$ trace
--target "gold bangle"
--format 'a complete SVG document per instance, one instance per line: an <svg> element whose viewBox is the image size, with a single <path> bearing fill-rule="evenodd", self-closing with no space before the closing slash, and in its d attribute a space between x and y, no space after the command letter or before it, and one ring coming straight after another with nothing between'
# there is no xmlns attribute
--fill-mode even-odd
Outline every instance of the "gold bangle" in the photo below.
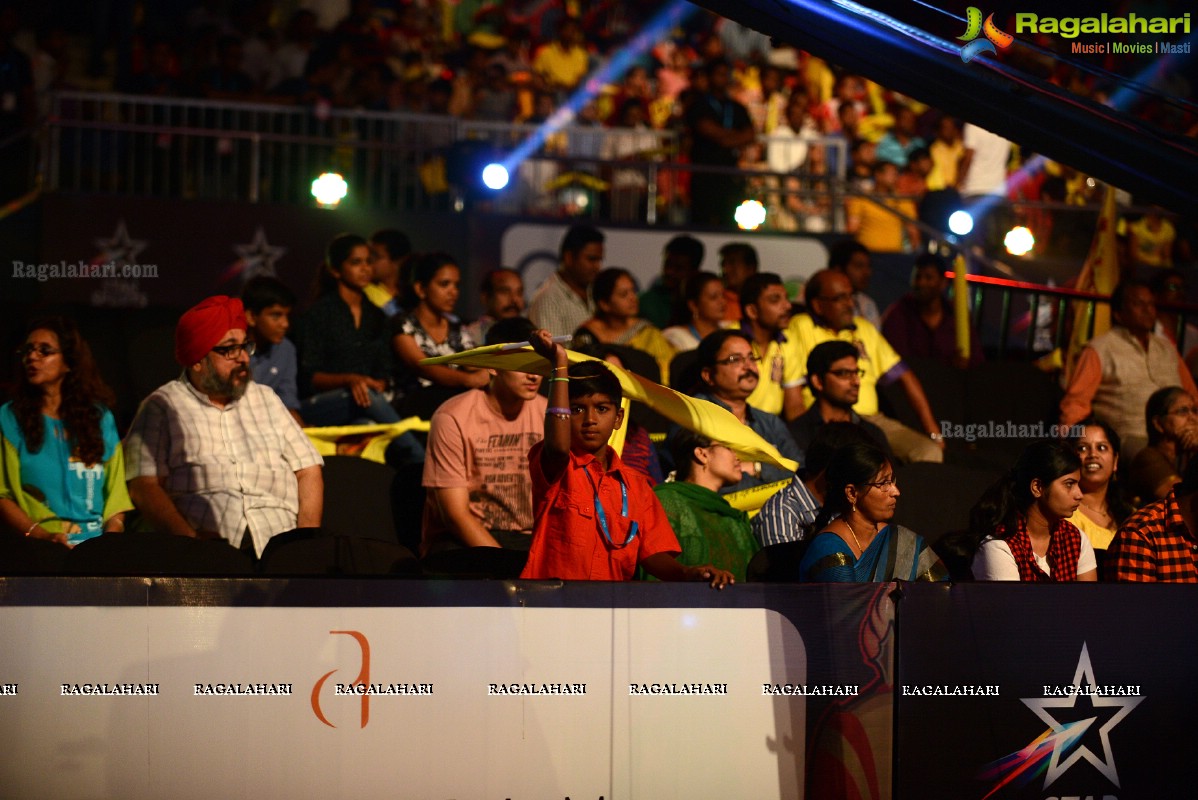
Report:
<svg viewBox="0 0 1198 800"><path fill-rule="evenodd" d="M32 533L35 528L38 527L39 523L35 521L26 531L24 534L25 537L29 537Z"/></svg>

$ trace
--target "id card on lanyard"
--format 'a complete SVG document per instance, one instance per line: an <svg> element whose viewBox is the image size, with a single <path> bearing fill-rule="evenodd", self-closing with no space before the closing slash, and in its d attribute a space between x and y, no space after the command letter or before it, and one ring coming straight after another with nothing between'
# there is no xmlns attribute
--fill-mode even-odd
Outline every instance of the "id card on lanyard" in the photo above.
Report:
<svg viewBox="0 0 1198 800"><path fill-rule="evenodd" d="M597 485L589 469L585 471L592 486L594 498L595 511L601 533L609 546L614 549L620 549L629 545L635 540L639 530L637 522L629 520L629 532L626 540L620 543L614 543L606 512L599 494ZM628 494L626 485L620 473L616 473L614 477L620 486L622 499L621 506L621 517L628 518Z"/></svg>

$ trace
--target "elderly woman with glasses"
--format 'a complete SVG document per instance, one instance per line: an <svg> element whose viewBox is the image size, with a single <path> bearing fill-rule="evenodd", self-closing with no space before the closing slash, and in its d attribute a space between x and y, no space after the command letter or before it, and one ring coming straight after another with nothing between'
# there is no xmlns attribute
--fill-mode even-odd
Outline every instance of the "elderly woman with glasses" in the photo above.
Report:
<svg viewBox="0 0 1198 800"><path fill-rule="evenodd" d="M1182 387L1172 386L1157 390L1148 399L1145 410L1149 444L1137 453L1128 472L1130 489L1139 506L1165 498L1179 481L1192 455L1198 448L1198 404Z"/></svg>
<svg viewBox="0 0 1198 800"><path fill-rule="evenodd" d="M800 563L800 579L811 582L878 582L896 580L947 581L948 572L938 557L919 535L892 522L900 493L892 465L883 451L869 444L851 444L836 450L825 471L826 489L824 506L811 529L816 532Z"/></svg>
<svg viewBox="0 0 1198 800"><path fill-rule="evenodd" d="M133 507L126 488L122 449L113 416L106 406L113 402L112 394L99 375L89 348L72 322L61 317L49 317L30 324L24 343L16 352L22 361L14 399L0 408L0 529L5 533L44 539L70 546L109 531L123 531L125 513Z"/></svg>

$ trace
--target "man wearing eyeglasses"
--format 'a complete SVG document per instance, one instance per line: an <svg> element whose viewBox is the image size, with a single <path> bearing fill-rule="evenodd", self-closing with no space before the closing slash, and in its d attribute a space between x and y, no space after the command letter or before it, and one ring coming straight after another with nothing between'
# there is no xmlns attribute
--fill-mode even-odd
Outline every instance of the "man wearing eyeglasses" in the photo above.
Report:
<svg viewBox="0 0 1198 800"><path fill-rule="evenodd" d="M125 442L126 476L133 503L156 531L195 538L224 538L230 545L260 556L271 536L297 528L320 526L323 498L322 460L273 390L253 382L248 362L255 345L246 337L246 320L241 300L218 295L205 300L182 315L175 332L175 357L184 369L179 378L157 389L142 403Z"/></svg>
<svg viewBox="0 0 1198 800"><path fill-rule="evenodd" d="M861 417L853 408L859 400L861 382L866 373L859 366L857 349L852 343L836 340L818 344L808 356L806 364L807 384L816 399L807 411L789 424L789 429L800 449L806 452L821 427L827 423L836 422L850 423L859 427L894 461L889 444L882 429Z"/></svg>
<svg viewBox="0 0 1198 800"><path fill-rule="evenodd" d="M784 457L801 463L803 455L781 418L751 406L747 401L759 383L759 359L748 337L740 330L722 329L710 334L702 340L696 351L696 360L706 391L695 396L715 403L727 409L742 422L775 446ZM789 479L792 473L772 465L746 461L742 466L745 476L739 483L721 488L721 493L733 492L772 482Z"/></svg>
<svg viewBox="0 0 1198 800"><path fill-rule="evenodd" d="M859 395L853 410L883 431L894 454L904 462L943 462L944 443L940 431L920 382L874 325L854 312L853 285L844 274L829 269L812 274L804 290L809 314L796 315L791 322L786 335L795 342L804 361L820 343L837 340L848 343L857 350L859 368L863 370L858 389ZM922 434L880 413L877 386L898 381L925 432ZM804 405L809 408L815 401L809 384L803 394Z"/></svg>

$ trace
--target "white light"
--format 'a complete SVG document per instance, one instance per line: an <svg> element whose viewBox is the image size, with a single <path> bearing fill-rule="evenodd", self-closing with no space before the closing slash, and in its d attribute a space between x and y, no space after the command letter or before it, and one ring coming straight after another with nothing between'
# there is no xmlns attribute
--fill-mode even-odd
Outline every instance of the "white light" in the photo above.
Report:
<svg viewBox="0 0 1198 800"><path fill-rule="evenodd" d="M764 223L766 216L766 210L763 204L756 200L746 200L739 205L734 214L734 219L741 230L754 230Z"/></svg>
<svg viewBox="0 0 1198 800"><path fill-rule="evenodd" d="M494 191L498 191L506 187L509 181L509 172L502 164L492 163L484 167L481 177L484 185L488 188Z"/></svg>
<svg viewBox="0 0 1198 800"><path fill-rule="evenodd" d="M1035 244L1034 236L1029 228L1022 226L1016 226L1009 231L1004 238L1004 244L1008 253L1017 256L1022 256L1028 254L1033 248Z"/></svg>
<svg viewBox="0 0 1198 800"><path fill-rule="evenodd" d="M948 225L951 232L956 235L960 236L964 236L968 234L973 230L974 222L972 215L963 210L959 210L952 213L948 220Z"/></svg>
<svg viewBox="0 0 1198 800"><path fill-rule="evenodd" d="M334 173L323 173L311 183L311 192L318 204L324 207L336 207L341 200L345 198L348 192L348 184L340 174Z"/></svg>

